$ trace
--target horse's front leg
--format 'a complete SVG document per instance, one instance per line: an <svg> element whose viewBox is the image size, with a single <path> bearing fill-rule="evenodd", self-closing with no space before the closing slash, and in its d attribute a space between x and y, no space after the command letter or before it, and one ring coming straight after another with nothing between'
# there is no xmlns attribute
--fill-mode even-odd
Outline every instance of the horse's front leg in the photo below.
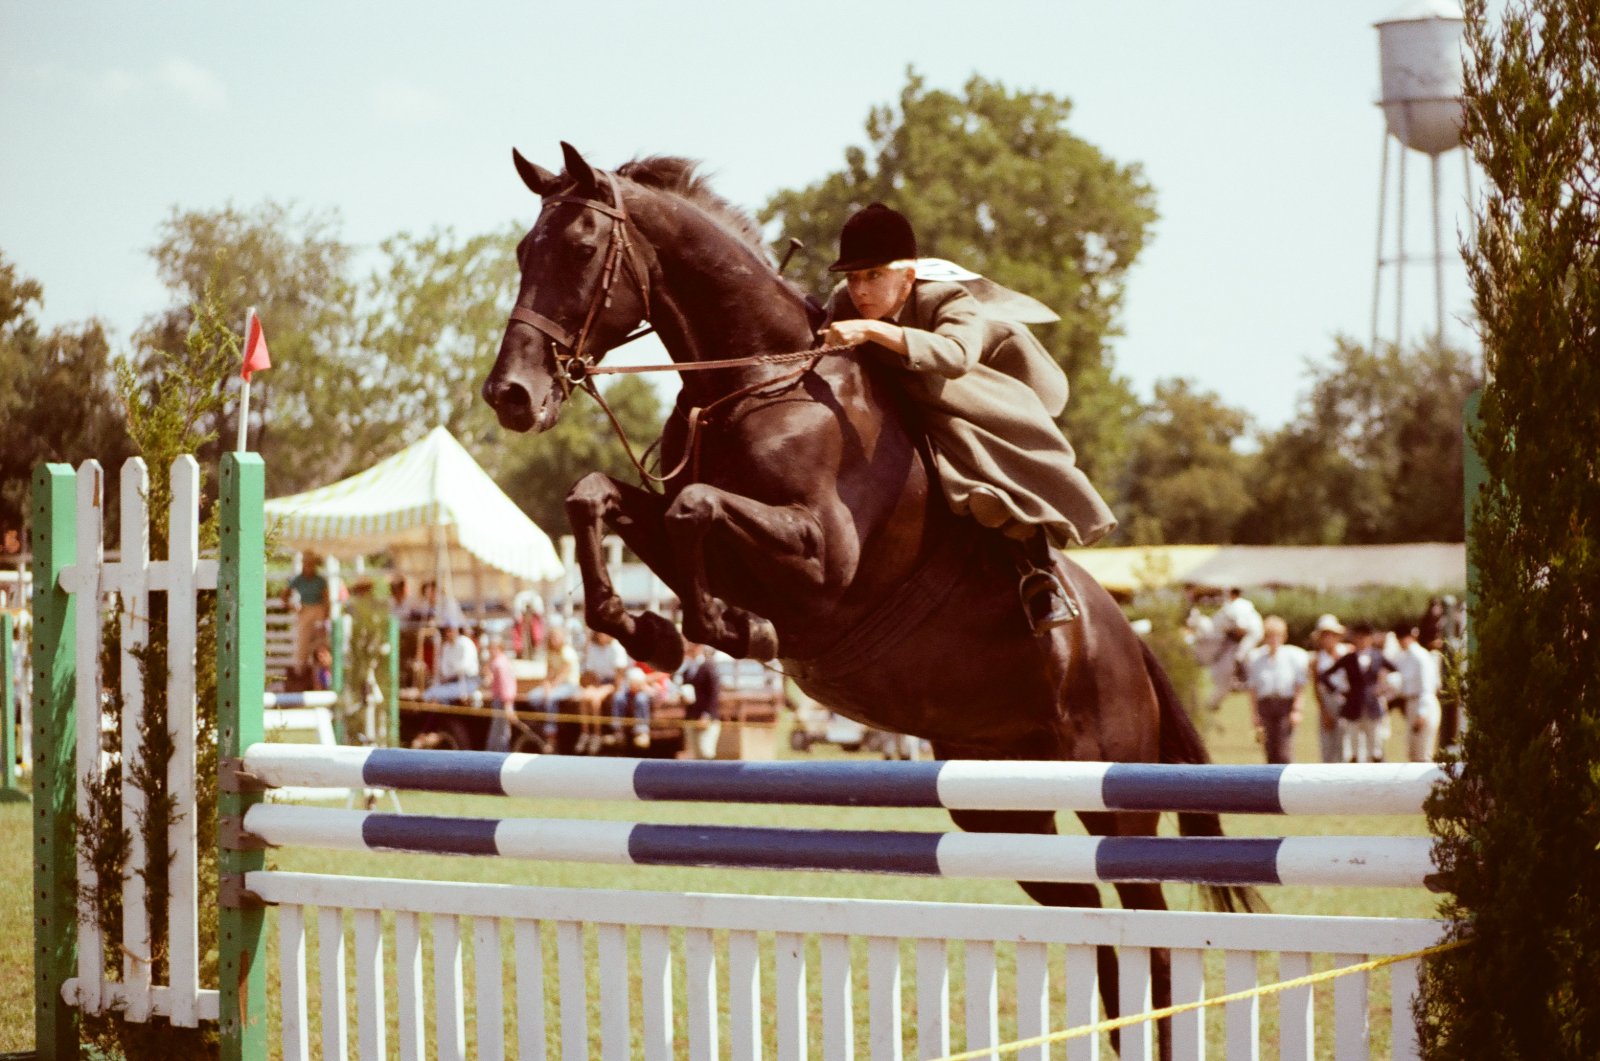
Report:
<svg viewBox="0 0 1600 1061"><path fill-rule="evenodd" d="M818 590L825 585L821 528L810 512L796 506L773 506L705 484L692 484L684 488L666 510L665 527L683 583L681 590L685 636L738 657L765 660L778 656L776 629L769 620L719 599L710 592L706 571L706 555L711 548L732 550L745 567L763 571L765 584L774 576L796 590Z"/></svg>
<svg viewBox="0 0 1600 1061"><path fill-rule="evenodd" d="M583 580L586 624L591 628L615 636L632 658L668 672L675 671L683 659L683 639L670 621L651 612L631 616L617 592L605 563L603 537L608 527L618 533L638 557L679 593L677 574L663 526L666 498L615 480L600 472L587 474L571 489L564 505L575 537L575 553Z"/></svg>

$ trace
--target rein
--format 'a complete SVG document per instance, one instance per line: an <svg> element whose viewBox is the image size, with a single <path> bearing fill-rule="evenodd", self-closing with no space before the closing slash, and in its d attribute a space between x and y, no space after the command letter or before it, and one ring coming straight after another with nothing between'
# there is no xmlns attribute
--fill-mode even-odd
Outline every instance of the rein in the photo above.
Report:
<svg viewBox="0 0 1600 1061"><path fill-rule="evenodd" d="M583 352L599 309L610 306L619 260L633 273L646 317L650 308L649 271L636 244L628 238L628 213L614 179L609 186L612 202L575 195L550 196L544 203L545 209L556 203L572 203L604 214L612 219L611 233L599 278L582 325L576 335L544 315L518 304L509 312L510 321L526 324L549 341L564 398L578 388L588 393L603 410L644 484L669 482L692 463L691 478L698 478L700 429L718 408L766 390L794 385L824 357L846 354L858 348L857 344L835 344L805 350L694 362L631 366L602 366ZM652 474L644 467L623 427L594 382L596 376L669 371L682 372L798 363L797 367L772 378L760 380L689 411L685 452L675 468L663 475ZM616 346L630 342L651 330L648 326L623 338ZM647 458L659 439L644 451Z"/></svg>

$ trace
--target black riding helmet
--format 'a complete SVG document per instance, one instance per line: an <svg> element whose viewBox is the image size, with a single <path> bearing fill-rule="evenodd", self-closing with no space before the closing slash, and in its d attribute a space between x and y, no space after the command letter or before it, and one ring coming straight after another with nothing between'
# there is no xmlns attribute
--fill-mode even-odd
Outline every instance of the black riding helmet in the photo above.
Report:
<svg viewBox="0 0 1600 1061"><path fill-rule="evenodd" d="M848 272L918 257L917 241L910 222L901 214L881 202L874 202L855 213L846 221L841 234L839 258L828 268L833 272Z"/></svg>

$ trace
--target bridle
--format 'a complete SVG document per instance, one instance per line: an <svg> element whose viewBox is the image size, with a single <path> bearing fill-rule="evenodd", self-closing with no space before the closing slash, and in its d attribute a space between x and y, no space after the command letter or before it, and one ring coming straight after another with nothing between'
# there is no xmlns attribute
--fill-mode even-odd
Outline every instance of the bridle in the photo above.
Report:
<svg viewBox="0 0 1600 1061"><path fill-rule="evenodd" d="M629 217L615 179L607 181L611 202L570 193L545 197L541 212L561 203L571 203L603 213L613 221L598 281L589 299L584 321L576 335L552 319L519 304L510 310L510 321L526 324L548 340L557 368L556 379L565 401L575 388L585 390L604 411L644 483L666 483L692 464L691 476L698 478L700 430L716 411L754 393L768 393L781 386L792 386L824 357L856 350L856 344L829 345L800 351L661 365L600 366L595 363L607 352L654 330L647 324L591 358L585 351L598 310L610 306L620 265L626 265L634 275L643 316L648 320L651 314L651 290L648 265L638 244L628 237ZM686 449L676 467L662 475L646 470L620 422L595 384L594 376L662 371L687 372L796 362L797 367L774 378L758 380L688 412ZM646 449L646 458L659 441Z"/></svg>
<svg viewBox="0 0 1600 1061"><path fill-rule="evenodd" d="M643 317L651 316L649 269L637 244L628 237L629 221L624 202L614 180L607 183L612 202L575 194L554 195L544 199L541 213L558 204L571 203L600 212L613 220L600 275L589 300L584 320L576 335L549 318L520 304L513 307L509 315L510 320L528 325L547 339L557 366L556 377L566 398L575 387L583 385L593 372L598 358L587 356L585 350L594 321L601 308L610 306L619 264L625 264L634 275ZM637 337L642 331L623 339L619 345Z"/></svg>

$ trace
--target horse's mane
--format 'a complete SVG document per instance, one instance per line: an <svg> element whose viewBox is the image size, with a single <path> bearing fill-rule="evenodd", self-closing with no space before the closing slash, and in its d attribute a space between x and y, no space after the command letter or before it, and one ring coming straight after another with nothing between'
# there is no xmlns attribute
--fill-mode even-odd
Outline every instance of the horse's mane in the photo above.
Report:
<svg viewBox="0 0 1600 1061"><path fill-rule="evenodd" d="M768 253L759 226L749 213L734 205L712 190L707 178L698 172L699 162L678 156L654 155L630 160L615 169L617 174L644 186L674 193L700 206L726 229L750 245L764 261Z"/></svg>

